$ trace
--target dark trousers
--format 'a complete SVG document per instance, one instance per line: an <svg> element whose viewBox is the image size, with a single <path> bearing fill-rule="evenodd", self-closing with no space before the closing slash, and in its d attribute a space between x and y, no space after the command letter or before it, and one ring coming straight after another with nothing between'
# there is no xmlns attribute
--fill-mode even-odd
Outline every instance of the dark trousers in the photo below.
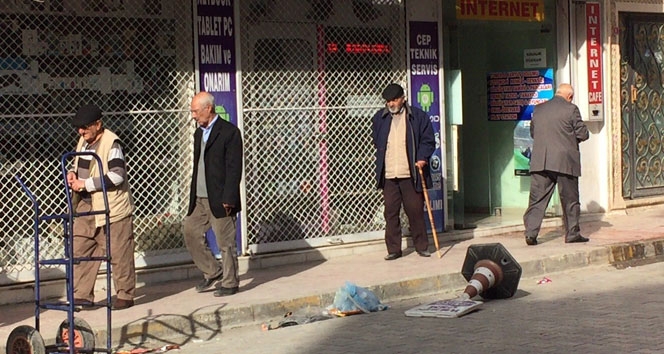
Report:
<svg viewBox="0 0 664 354"><path fill-rule="evenodd" d="M203 273L206 279L216 278L223 273L221 284L224 287L229 288L238 287L240 282L238 268L237 248L235 239L236 235L236 221L235 217L227 217L217 218L213 215L207 198L196 198L196 205L191 215L187 216L184 220L184 235L185 245L198 269ZM215 234L217 243L222 255L222 265L220 266L218 262L210 250L207 245L205 233L211 227Z"/></svg>
<svg viewBox="0 0 664 354"><path fill-rule="evenodd" d="M417 192L414 187L412 178L401 178L399 179L386 179L383 190L383 194L385 206L384 215L386 221L385 240L388 253L392 253L401 254L401 242L402 236L400 218L400 211L402 204L405 212L409 220L412 240L417 251L424 251L428 249L428 234L427 236L424 215L424 197L422 192Z"/></svg>
<svg viewBox="0 0 664 354"><path fill-rule="evenodd" d="M563 217L564 229L566 233L566 239L572 239L578 236L580 232L579 224L580 206L579 200L578 177L551 171L539 171L531 173L531 183L530 190L529 205L524 215L525 236L529 238L534 239L538 236L543 218L547 207L554 191L554 188L557 184L563 211Z"/></svg>

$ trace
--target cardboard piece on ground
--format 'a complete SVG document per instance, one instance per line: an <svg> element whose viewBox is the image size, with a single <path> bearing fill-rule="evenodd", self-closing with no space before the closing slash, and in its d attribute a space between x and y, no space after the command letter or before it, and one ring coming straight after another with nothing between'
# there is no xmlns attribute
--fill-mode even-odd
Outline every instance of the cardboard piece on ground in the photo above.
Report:
<svg viewBox="0 0 664 354"><path fill-rule="evenodd" d="M405 315L409 317L429 317L452 318L459 317L480 308L483 302L470 300L456 299L451 299L449 300L440 300L427 304L420 305L406 311L405 310Z"/></svg>

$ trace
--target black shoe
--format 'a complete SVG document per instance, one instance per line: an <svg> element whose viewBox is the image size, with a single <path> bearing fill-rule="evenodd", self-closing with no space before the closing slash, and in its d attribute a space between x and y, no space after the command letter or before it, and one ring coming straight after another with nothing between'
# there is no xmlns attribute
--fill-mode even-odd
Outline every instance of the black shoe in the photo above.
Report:
<svg viewBox="0 0 664 354"><path fill-rule="evenodd" d="M430 257L431 255L431 253L427 250L423 250L425 251L417 251L417 254L422 257Z"/></svg>
<svg viewBox="0 0 664 354"><path fill-rule="evenodd" d="M134 304L134 300L117 299L113 302L112 306L112 310L121 310L129 308L133 306Z"/></svg>
<svg viewBox="0 0 664 354"><path fill-rule="evenodd" d="M401 257L403 255L399 253L391 253L384 257L384 260L388 261L395 260Z"/></svg>
<svg viewBox="0 0 664 354"><path fill-rule="evenodd" d="M538 244L537 240L534 238L526 237L525 240L528 246L534 246Z"/></svg>
<svg viewBox="0 0 664 354"><path fill-rule="evenodd" d="M195 288L198 293L203 292L210 288L216 282L222 279L223 275L223 273L217 276L217 277L209 279L204 278L199 284L197 284Z"/></svg>
<svg viewBox="0 0 664 354"><path fill-rule="evenodd" d="M588 242L589 240L589 238L587 238L581 235L577 235L576 237L569 239L565 239L565 243L579 243Z"/></svg>
<svg viewBox="0 0 664 354"><path fill-rule="evenodd" d="M219 297L232 295L238 293L239 289L239 287L228 288L224 287L221 287L216 290L215 291L213 295L216 297Z"/></svg>

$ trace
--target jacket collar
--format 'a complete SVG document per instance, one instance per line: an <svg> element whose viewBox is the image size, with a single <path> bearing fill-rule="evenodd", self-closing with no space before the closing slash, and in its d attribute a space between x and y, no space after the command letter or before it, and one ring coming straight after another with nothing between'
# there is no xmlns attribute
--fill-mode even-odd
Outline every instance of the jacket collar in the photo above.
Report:
<svg viewBox="0 0 664 354"><path fill-rule="evenodd" d="M412 117L412 110L408 102L405 102L404 105L406 115L410 120ZM389 116L392 113L390 113L388 108L386 107L384 107L382 113L381 118L383 118L383 119Z"/></svg>

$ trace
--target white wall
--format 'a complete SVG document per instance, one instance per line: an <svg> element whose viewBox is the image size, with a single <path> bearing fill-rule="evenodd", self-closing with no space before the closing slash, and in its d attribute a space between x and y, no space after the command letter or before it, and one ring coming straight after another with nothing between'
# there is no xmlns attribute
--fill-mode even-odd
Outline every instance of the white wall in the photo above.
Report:
<svg viewBox="0 0 664 354"><path fill-rule="evenodd" d="M579 183L581 208L582 212L605 212L610 210L609 194L610 184L610 177L611 148L609 144L611 128L609 93L610 89L609 78L610 68L608 58L609 49L607 45L610 25L607 20L607 16L600 16L602 32L601 39L602 43L602 77L604 97L601 115L601 120L590 121L590 108L588 104L588 83L585 4L581 3L571 5L570 11L571 25L571 36L570 57L572 65L571 82L575 89L575 101L590 132L590 139L580 145L582 173ZM604 15L609 9L601 2L600 10Z"/></svg>

